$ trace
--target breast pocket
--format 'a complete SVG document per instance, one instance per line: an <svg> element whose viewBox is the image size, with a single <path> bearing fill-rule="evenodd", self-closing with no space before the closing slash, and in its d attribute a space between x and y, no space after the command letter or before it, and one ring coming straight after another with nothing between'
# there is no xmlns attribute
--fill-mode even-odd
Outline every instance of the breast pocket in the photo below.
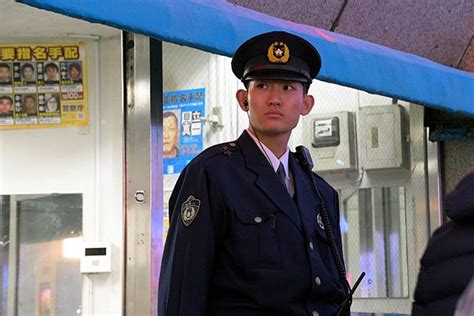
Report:
<svg viewBox="0 0 474 316"><path fill-rule="evenodd" d="M234 257L237 264L243 267L254 268L280 268L280 253L278 244L276 223L278 213L275 211L259 211L235 210L236 217L233 241Z"/></svg>

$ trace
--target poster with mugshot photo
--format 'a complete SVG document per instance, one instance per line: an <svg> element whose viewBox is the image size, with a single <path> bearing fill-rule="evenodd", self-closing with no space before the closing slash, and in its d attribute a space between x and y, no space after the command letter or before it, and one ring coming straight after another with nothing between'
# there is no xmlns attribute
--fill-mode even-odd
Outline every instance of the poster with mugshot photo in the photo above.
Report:
<svg viewBox="0 0 474 316"><path fill-rule="evenodd" d="M83 88L84 90L83 81L83 69L82 62L75 61L73 62L61 62L61 98L64 100L82 100L84 97Z"/></svg>
<svg viewBox="0 0 474 316"><path fill-rule="evenodd" d="M38 123L38 118L37 120L38 112L38 102L36 94L15 94L15 124L25 124L29 125L34 124L34 125Z"/></svg>
<svg viewBox="0 0 474 316"><path fill-rule="evenodd" d="M83 71L82 64L80 61L76 61L72 62L61 62L61 80L63 84L73 84L82 83L82 75Z"/></svg>
<svg viewBox="0 0 474 316"><path fill-rule="evenodd" d="M36 63L32 62L13 62L14 78L14 93L36 93L37 89L36 88Z"/></svg>
<svg viewBox="0 0 474 316"><path fill-rule="evenodd" d="M19 77L21 82L27 83L29 84L36 83L36 68L35 63L31 62L20 62L22 63L17 63L17 68L16 66L17 72L19 69Z"/></svg>
<svg viewBox="0 0 474 316"><path fill-rule="evenodd" d="M0 129L17 129L88 126L88 97L86 57L87 53L85 43L57 43L53 44L39 43L32 44L0 44L0 95L8 95L12 101L12 109L7 116L7 110L1 116L9 118L0 121Z"/></svg>
<svg viewBox="0 0 474 316"><path fill-rule="evenodd" d="M45 94L38 94L39 102L39 124L61 124L61 101L59 93L54 93L50 94L49 93Z"/></svg>
<svg viewBox="0 0 474 316"><path fill-rule="evenodd" d="M0 94L0 126L5 125L13 125L14 123L14 106L13 95L5 94Z"/></svg>
<svg viewBox="0 0 474 316"><path fill-rule="evenodd" d="M38 92L55 92L60 93L60 67L58 62L50 61L52 62L37 62L37 80Z"/></svg>
<svg viewBox="0 0 474 316"><path fill-rule="evenodd" d="M163 171L165 175L180 173L189 162L193 158L202 151L203 145L203 135L202 122L201 118L205 116L205 88L198 88L198 89L167 92L163 92Z"/></svg>
<svg viewBox="0 0 474 316"><path fill-rule="evenodd" d="M13 93L13 66L11 62L0 62L0 94L9 94Z"/></svg>

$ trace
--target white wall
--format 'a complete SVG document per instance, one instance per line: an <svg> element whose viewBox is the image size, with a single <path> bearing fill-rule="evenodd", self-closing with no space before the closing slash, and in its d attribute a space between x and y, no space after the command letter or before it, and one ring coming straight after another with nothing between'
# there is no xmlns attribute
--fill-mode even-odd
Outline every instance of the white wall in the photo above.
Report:
<svg viewBox="0 0 474 316"><path fill-rule="evenodd" d="M83 275L83 314L89 315L110 314L121 314L122 307L123 257L123 158L124 154L123 141L124 133L123 128L121 41L119 37L96 41L86 40L88 85L89 126L84 128L54 128L19 130L0 130L0 194L9 195L59 193L83 193L83 238L87 241L107 241L112 243L112 272L100 275ZM55 40L59 42L74 42L69 38ZM34 43L41 42L41 39L34 39Z"/></svg>
<svg viewBox="0 0 474 316"><path fill-rule="evenodd" d="M85 277L83 289L84 314L95 315L108 314L121 315L122 311L123 284L124 280L124 202L124 141L122 75L121 37L100 40L99 71L98 85L91 84L91 87L95 88L99 97L99 112L95 108L90 111L95 111L94 120L89 126L96 129L96 141L99 140L99 145L96 154L96 177L98 177L99 193L99 198L95 212L87 212L92 217L87 221L84 217L84 225L92 228L95 224L95 232L88 231L84 233L85 240L95 240L112 242L112 272L108 274L96 274ZM90 305L86 305L86 300Z"/></svg>

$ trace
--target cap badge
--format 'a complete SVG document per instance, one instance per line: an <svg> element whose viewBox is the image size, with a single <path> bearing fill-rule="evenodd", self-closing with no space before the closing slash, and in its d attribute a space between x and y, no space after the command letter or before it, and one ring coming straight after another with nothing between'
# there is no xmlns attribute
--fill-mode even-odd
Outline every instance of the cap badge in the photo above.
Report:
<svg viewBox="0 0 474 316"><path fill-rule="evenodd" d="M190 195L185 202L184 201L181 207L181 215L183 223L186 227L190 226L192 222L193 222L197 215L200 207L201 202L200 200L195 198L194 196Z"/></svg>
<svg viewBox="0 0 474 316"><path fill-rule="evenodd" d="M267 55L269 62L274 63L287 63L289 59L290 55L290 51L288 47L285 43L281 42L274 42L269 46L268 50Z"/></svg>

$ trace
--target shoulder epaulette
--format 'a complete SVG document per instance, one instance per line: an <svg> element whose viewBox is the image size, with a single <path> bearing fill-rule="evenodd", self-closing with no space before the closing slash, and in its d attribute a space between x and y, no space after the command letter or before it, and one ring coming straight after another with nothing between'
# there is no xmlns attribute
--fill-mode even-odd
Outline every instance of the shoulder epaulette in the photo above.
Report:
<svg viewBox="0 0 474 316"><path fill-rule="evenodd" d="M226 143L222 144L221 148L222 152L227 158L231 158L232 152L237 150L238 148L238 146L236 142L228 142L230 143Z"/></svg>
<svg viewBox="0 0 474 316"><path fill-rule="evenodd" d="M239 148L238 144L234 141L230 141L232 142L221 143L216 145L214 145L206 149L198 155L195 159L202 160L206 161L207 160L215 156L220 155L224 155L228 158L231 158L232 152L233 152L239 149Z"/></svg>

